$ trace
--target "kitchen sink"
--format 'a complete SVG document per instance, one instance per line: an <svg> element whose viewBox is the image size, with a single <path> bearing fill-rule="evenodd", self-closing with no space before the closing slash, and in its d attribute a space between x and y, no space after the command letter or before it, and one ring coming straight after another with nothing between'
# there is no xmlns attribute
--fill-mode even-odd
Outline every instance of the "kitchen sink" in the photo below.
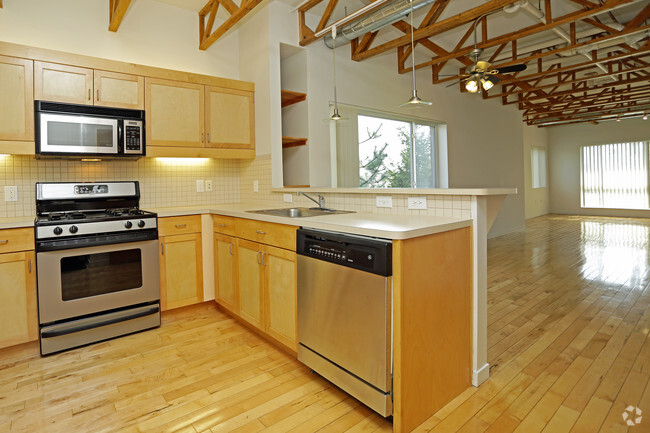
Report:
<svg viewBox="0 0 650 433"><path fill-rule="evenodd" d="M259 210L252 210L246 212L258 214L294 218L311 217L315 216L339 214L354 213L353 211L345 211L326 208L317 208L296 207L292 208L267 209Z"/></svg>

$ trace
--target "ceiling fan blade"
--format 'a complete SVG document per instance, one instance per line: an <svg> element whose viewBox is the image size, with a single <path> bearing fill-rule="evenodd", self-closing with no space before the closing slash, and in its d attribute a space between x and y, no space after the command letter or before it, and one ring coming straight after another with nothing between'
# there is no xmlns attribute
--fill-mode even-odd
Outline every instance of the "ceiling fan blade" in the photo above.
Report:
<svg viewBox="0 0 650 433"><path fill-rule="evenodd" d="M470 78L468 75L468 77L454 82L446 86L446 87L450 87L463 82L468 80Z"/></svg>
<svg viewBox="0 0 650 433"><path fill-rule="evenodd" d="M528 67L524 64L516 64L514 65L507 66L501 67L497 67L490 72L495 73L499 73L501 74L506 73L519 72L524 70Z"/></svg>

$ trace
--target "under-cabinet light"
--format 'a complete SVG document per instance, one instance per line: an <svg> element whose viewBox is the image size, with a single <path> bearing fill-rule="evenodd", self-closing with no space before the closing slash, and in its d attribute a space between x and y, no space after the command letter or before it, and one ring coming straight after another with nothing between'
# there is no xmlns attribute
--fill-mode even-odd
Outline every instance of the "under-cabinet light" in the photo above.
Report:
<svg viewBox="0 0 650 433"><path fill-rule="evenodd" d="M189 158L177 157L157 157L156 159L160 162L166 165L201 165L207 163L211 158L193 158L187 157Z"/></svg>
<svg viewBox="0 0 650 433"><path fill-rule="evenodd" d="M81 161L84 162L100 162L103 160L99 158L82 158Z"/></svg>

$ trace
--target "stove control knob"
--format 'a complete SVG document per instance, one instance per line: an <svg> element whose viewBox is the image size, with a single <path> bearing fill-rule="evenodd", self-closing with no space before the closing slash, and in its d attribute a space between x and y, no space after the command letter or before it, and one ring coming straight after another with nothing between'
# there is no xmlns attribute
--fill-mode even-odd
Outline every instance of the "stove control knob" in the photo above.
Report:
<svg viewBox="0 0 650 433"><path fill-rule="evenodd" d="M139 220L138 225L138 227L142 228L145 227L145 223L146 224L144 220Z"/></svg>
<svg viewBox="0 0 650 433"><path fill-rule="evenodd" d="M131 221L126 221L124 225L126 227L124 228L130 229L133 225Z"/></svg>
<svg viewBox="0 0 650 433"><path fill-rule="evenodd" d="M74 233L73 234L78 232L78 227L74 225L70 226L69 229L70 233Z"/></svg>
<svg viewBox="0 0 650 433"><path fill-rule="evenodd" d="M55 227L53 231L55 235L59 235L62 234L63 231L61 227Z"/></svg>

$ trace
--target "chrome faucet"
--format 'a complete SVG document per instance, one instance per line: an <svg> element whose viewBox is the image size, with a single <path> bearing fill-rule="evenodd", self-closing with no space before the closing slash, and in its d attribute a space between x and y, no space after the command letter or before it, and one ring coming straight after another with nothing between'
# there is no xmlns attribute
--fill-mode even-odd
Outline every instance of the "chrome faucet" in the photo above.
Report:
<svg viewBox="0 0 650 433"><path fill-rule="evenodd" d="M323 196L319 194L317 194L318 198L318 200L315 199L303 192L297 190L296 195L298 196L302 195L309 199L318 205L320 209L325 209L325 200Z"/></svg>

